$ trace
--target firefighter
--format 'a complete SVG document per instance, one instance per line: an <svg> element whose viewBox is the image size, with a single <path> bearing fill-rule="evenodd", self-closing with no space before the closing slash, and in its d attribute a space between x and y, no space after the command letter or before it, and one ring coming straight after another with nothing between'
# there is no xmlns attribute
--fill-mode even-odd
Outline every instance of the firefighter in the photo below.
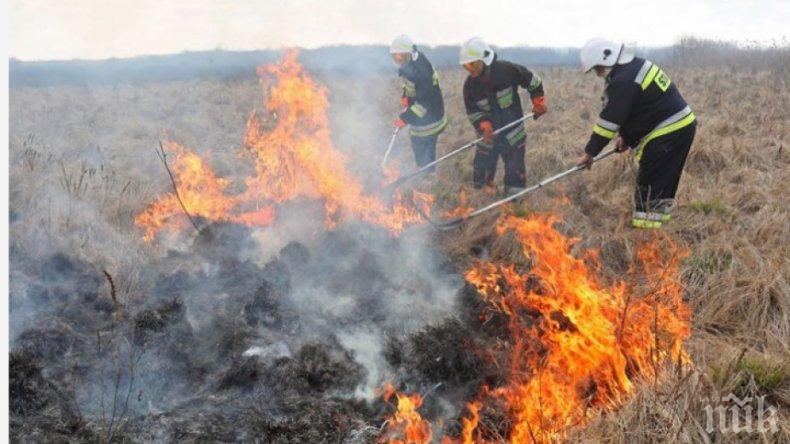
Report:
<svg viewBox="0 0 790 444"><path fill-rule="evenodd" d="M419 51L411 39L405 35L400 35L393 40L390 49L390 53L399 68L398 73L402 81L403 88L401 103L403 110L393 124L400 129L409 124L410 138L416 164L421 167L436 160L436 147L438 136L446 127L447 121L444 111L444 104L439 82L439 78L431 63L423 53Z"/></svg>
<svg viewBox="0 0 790 444"><path fill-rule="evenodd" d="M522 107L518 92L519 86L527 90L531 98L535 120L546 112L546 105L541 77L520 65L498 59L497 55L482 39L475 37L463 43L460 52L460 62L469 74L463 86L463 95L468 119L478 133L485 139L477 145L474 160L474 173L473 178L475 187L492 186L499 157L503 159L505 171L504 182L506 194L518 191L526 186L525 161L526 132L523 123L495 135L495 130L523 117Z"/></svg>
<svg viewBox="0 0 790 444"><path fill-rule="evenodd" d="M670 212L687 155L694 139L697 124L695 116L676 86L664 70L650 61L634 56L633 47L600 38L596 38L589 41L581 50L581 61L584 72L595 70L597 76L605 79L605 88L603 96L603 107L578 165L590 168L593 158L614 138L616 151L623 152L631 148L639 165L634 199L635 209L631 225L636 228L657 229L671 219Z"/></svg>

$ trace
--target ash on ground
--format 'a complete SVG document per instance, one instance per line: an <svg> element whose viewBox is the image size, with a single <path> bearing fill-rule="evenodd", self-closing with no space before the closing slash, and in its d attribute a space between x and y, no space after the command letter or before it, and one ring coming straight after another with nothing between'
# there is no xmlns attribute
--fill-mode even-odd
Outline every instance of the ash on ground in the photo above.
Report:
<svg viewBox="0 0 790 444"><path fill-rule="evenodd" d="M460 414L454 407L474 397L480 386L497 384L497 369L488 363L481 343L502 333L496 322L481 323L479 314L485 308L452 267L417 236L394 238L369 226L349 224L307 242L290 242L265 261L254 253L262 249L248 227L216 223L202 230L185 249L171 251L142 266L137 275L151 277L144 294L137 294L106 270L61 252L45 258L27 256L22 249L12 249L12 351L10 357L11 437L19 442L68 441L372 442L380 436L382 423L394 407L378 398L375 388L392 380L398 389L425 394L424 417L442 420L448 432L456 430Z"/></svg>

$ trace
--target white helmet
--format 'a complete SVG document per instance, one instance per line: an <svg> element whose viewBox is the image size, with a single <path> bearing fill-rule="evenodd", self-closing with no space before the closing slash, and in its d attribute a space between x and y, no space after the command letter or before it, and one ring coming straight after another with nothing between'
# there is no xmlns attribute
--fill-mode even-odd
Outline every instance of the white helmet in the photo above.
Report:
<svg viewBox="0 0 790 444"><path fill-rule="evenodd" d="M461 65L479 60L482 60L486 66L491 64L494 58L494 52L488 44L478 37L473 37L462 44L460 49L459 60Z"/></svg>
<svg viewBox="0 0 790 444"><path fill-rule="evenodd" d="M404 34L402 34L394 38L391 44L389 54L406 53L413 55L416 51L416 47L414 43L410 37Z"/></svg>
<svg viewBox="0 0 790 444"><path fill-rule="evenodd" d="M588 72L596 66L612 67L616 64L625 64L630 62L634 59L635 45L628 45L600 38L593 38L585 44L580 53L582 68L585 73Z"/></svg>

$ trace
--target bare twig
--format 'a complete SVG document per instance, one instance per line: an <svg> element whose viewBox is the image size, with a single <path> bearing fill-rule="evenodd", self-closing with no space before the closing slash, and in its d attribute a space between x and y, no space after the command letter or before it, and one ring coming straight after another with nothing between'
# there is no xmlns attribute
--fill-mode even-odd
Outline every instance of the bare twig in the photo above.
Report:
<svg viewBox="0 0 790 444"><path fill-rule="evenodd" d="M176 182L173 174L167 162L166 155L163 146L162 141L159 141L159 149L160 150L156 151L158 156L162 162L168 174L172 184L174 191L174 193L180 205L194 228L198 231L200 231L199 227L192 216L187 209L180 196Z"/></svg>
<svg viewBox="0 0 790 444"><path fill-rule="evenodd" d="M103 273L108 282L110 286L110 295L113 302L116 307L118 303L116 295L116 289L113 278L112 277L107 270L103 270Z"/></svg>

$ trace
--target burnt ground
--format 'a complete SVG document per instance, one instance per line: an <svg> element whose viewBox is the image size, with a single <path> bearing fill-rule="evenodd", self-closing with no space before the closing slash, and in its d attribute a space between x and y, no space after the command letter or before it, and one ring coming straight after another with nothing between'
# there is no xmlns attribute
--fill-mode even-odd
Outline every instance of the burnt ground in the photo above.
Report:
<svg viewBox="0 0 790 444"><path fill-rule="evenodd" d="M432 283L417 275L410 284L393 280L385 259L351 229L329 232L316 248L292 241L263 266L239 254L252 243L247 227L217 224L201 231L187 251L169 252L146 269L155 276L149 295L137 298L128 297L110 275L88 263L59 252L43 259L26 257L23 251L12 251L12 263L28 279L24 294L12 294L11 317L18 320L10 358L11 437L14 442L199 441L224 442L374 442L381 435L383 423L395 407L370 394L359 394L370 385L369 363L343 344L342 331L363 327L381 332L386 341L374 360L383 370L378 378L391 380L399 390L426 395L421 412L427 419L443 419L446 434L457 435L463 410L456 409L475 397L482 385L495 386L502 378L485 343L506 338L506 324L487 308L470 288L456 287L453 315L445 316L410 331L407 318L393 315L393 292L431 301ZM315 300L296 296L300 293L312 293L318 286L329 295L342 294L353 302L310 310ZM436 257L436 268L425 270L429 275L460 279L448 263Z"/></svg>

